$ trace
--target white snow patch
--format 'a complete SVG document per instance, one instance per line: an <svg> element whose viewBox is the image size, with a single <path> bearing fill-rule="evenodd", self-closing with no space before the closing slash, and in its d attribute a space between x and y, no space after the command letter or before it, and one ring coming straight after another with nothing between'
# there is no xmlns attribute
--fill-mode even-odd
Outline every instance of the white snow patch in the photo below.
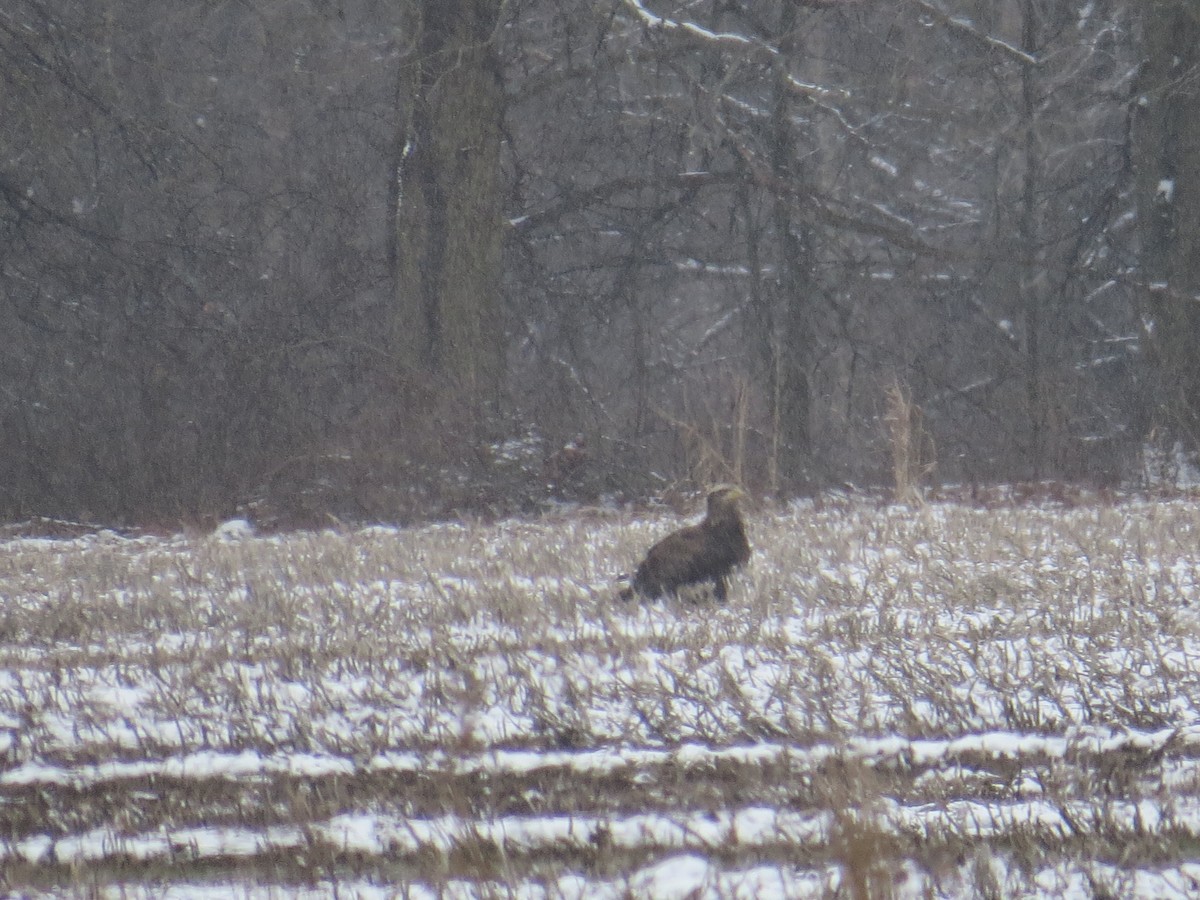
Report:
<svg viewBox="0 0 1200 900"><path fill-rule="evenodd" d="M235 518L222 523L213 530L212 537L220 541L240 541L254 536L255 530L248 520L241 518Z"/></svg>

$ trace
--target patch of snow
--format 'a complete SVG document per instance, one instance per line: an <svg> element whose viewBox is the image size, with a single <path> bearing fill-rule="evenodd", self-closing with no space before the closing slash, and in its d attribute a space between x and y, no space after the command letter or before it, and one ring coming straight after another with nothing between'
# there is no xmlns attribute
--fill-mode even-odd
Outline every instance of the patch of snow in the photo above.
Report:
<svg viewBox="0 0 1200 900"><path fill-rule="evenodd" d="M891 177L897 177L899 173L898 167L893 163L877 155L872 155L869 160L870 164Z"/></svg>
<svg viewBox="0 0 1200 900"><path fill-rule="evenodd" d="M243 518L235 518L222 523L213 530L212 537L220 541L240 541L254 536L255 530L249 521Z"/></svg>

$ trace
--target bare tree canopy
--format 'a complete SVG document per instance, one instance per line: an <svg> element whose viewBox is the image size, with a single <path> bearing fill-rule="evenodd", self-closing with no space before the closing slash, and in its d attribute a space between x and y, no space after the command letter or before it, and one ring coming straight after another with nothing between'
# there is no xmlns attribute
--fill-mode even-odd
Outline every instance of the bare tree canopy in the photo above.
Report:
<svg viewBox="0 0 1200 900"><path fill-rule="evenodd" d="M0 16L0 452L0 513L170 521L250 510L296 523L527 508L553 496L627 495L727 480L787 495L843 482L890 483L895 464L887 398L901 395L920 415L921 477L941 482L1133 478L1149 442L1195 447L1192 196L1196 21L1188 3L1115 0L953 0L665 3L655 0L274 4L166 8L131 0L96 6L60 0L14 0ZM569 480L546 477L548 462L565 446L588 447Z"/></svg>

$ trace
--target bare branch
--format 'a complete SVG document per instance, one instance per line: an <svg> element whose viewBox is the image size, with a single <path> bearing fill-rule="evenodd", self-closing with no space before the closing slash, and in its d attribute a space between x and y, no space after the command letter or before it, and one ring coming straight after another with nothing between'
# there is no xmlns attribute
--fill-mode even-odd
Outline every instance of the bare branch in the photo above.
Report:
<svg viewBox="0 0 1200 900"><path fill-rule="evenodd" d="M649 28L680 32L694 38L719 44L732 44L742 48L753 47L773 54L778 53L775 49L743 35L730 32L716 32L691 22L665 18L651 12L644 7L640 0L624 0L624 4Z"/></svg>
<svg viewBox="0 0 1200 900"><path fill-rule="evenodd" d="M1035 56L1003 40L983 32L967 19L960 16L953 16L927 0L914 0L916 6L930 14L935 20L956 32L970 38L988 49L1028 66L1037 66L1041 61Z"/></svg>

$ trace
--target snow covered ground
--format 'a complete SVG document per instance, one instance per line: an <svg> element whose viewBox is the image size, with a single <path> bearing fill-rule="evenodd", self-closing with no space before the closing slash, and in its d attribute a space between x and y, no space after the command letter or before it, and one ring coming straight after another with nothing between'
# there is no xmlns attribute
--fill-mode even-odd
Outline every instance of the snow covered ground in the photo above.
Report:
<svg viewBox="0 0 1200 900"><path fill-rule="evenodd" d="M622 605L613 579L678 520L590 510L533 521L258 536L231 524L210 535L124 538L108 532L67 540L21 538L0 542L0 893L119 896L938 897L1188 897L1200 893L1200 606L1196 605L1200 504L1131 500L1119 505L979 509L949 504L913 509L844 502L758 510L750 519L754 558L724 606L681 602Z"/></svg>

